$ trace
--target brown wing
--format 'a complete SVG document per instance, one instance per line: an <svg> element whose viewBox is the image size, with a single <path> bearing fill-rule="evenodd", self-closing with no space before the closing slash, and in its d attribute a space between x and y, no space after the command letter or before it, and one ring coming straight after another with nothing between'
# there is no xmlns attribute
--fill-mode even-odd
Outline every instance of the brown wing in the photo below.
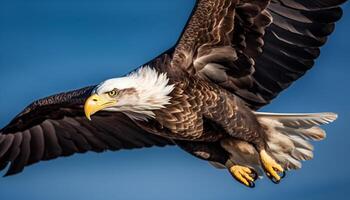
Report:
<svg viewBox="0 0 350 200"><path fill-rule="evenodd" d="M56 95L39 100L29 106L8 125L0 131L0 170L3 170L10 162L11 164L6 175L10 175L21 172L25 166L44 160L48 160L63 156L69 156L75 153L83 153L89 151L102 152L108 150L113 150L140 148L145 147L171 145L173 143L167 139L153 135L138 127L134 123L121 113L115 113L101 112L93 116L93 120L89 121L84 117L83 108L83 104L85 100L91 93L93 87L88 87L82 89Z"/></svg>
<svg viewBox="0 0 350 200"><path fill-rule="evenodd" d="M294 81L299 78L314 65L314 61L319 55L320 49L334 29L334 22L340 19L343 10L338 6L346 1L346 0L264 0L198 0L192 16L180 39L173 55L172 68L182 68L192 74L198 75L229 90L244 99L251 108L257 109L267 104Z"/></svg>

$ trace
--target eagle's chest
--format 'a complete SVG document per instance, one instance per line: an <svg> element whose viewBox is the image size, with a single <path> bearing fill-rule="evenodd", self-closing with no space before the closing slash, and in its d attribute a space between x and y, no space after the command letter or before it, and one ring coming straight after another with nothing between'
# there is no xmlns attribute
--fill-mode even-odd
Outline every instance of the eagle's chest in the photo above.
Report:
<svg viewBox="0 0 350 200"><path fill-rule="evenodd" d="M162 109L155 111L156 118L151 123L153 131L160 135L176 139L195 140L200 140L204 141L211 140L215 140L221 135L211 130L207 130L209 123L205 118L211 118L210 116L213 110L218 108L218 105L222 103L222 95L219 89L212 87L206 83L199 82L195 82L184 84L177 84L174 90L171 94L171 100L169 105Z"/></svg>

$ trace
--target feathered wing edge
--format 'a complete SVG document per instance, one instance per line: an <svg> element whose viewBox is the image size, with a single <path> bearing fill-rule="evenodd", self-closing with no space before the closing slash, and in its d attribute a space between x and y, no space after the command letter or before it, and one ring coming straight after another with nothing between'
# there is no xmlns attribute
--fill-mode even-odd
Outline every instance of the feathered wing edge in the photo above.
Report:
<svg viewBox="0 0 350 200"><path fill-rule="evenodd" d="M301 77L314 66L314 62L320 54L320 49L327 41L328 36L333 32L336 23L342 16L341 5L347 0L259 0L236 1L226 0L198 0L196 5L179 41L175 46L171 63L172 68L180 68L191 74L197 74L205 79L214 83L241 97L251 108L256 110L268 104L295 81Z"/></svg>
<svg viewBox="0 0 350 200"><path fill-rule="evenodd" d="M4 128L0 132L0 172L9 166L5 176L16 174L21 172L26 166L45 160L50 160L59 157L65 157L77 153L84 153L88 151L99 152L103 152L109 150L114 151L124 149L130 149L159 146L173 145L173 142L165 138L151 134L139 127L122 113L115 113L101 112L93 116L93 120L89 121L85 118L82 106L94 87L88 87L77 90L54 95L34 102L22 112Z"/></svg>

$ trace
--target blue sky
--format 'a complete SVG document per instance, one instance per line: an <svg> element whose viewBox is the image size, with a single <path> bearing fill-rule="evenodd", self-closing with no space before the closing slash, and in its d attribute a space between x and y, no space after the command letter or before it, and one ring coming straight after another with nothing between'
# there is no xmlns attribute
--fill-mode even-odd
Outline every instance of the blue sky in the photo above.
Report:
<svg viewBox="0 0 350 200"><path fill-rule="evenodd" d="M130 151L112 152L101 154L89 153L37 164L28 168L20 175L0 179L0 198L13 200L22 199L102 199L106 200L119 199L127 200L138 199L179 199L186 200L199 199L203 200L243 198L247 200L260 198L307 199L346 199L350 194L349 152L350 142L350 112L349 99L350 73L349 64L350 4L344 6L344 15L316 63L316 67L263 110L274 112L310 112L331 111L339 113L339 120L325 128L328 132L328 139L316 144L315 159L306 163L301 170L288 173L287 178L279 185L275 185L266 180L258 181L257 186L254 190L248 189L236 183L226 171L218 170L174 147ZM33 100L55 93L98 83L108 78L122 75L151 59L175 43L194 5L194 1L184 0L99 0L0 0L0 126L4 125Z"/></svg>

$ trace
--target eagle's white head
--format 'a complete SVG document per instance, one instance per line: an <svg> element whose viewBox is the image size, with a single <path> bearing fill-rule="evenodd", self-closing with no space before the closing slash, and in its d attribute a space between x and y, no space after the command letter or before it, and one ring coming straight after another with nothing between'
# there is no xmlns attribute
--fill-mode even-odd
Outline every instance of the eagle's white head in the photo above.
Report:
<svg viewBox="0 0 350 200"><path fill-rule="evenodd" d="M169 79L165 73L158 73L155 69L145 66L130 74L124 77L110 79L103 82L94 89L91 96L87 100L84 107L86 117L91 120L91 115L101 110L113 112L123 112L131 118L139 120L144 120L155 117L154 110L163 108L170 103L171 97L168 95L174 90L174 85L169 85Z"/></svg>

